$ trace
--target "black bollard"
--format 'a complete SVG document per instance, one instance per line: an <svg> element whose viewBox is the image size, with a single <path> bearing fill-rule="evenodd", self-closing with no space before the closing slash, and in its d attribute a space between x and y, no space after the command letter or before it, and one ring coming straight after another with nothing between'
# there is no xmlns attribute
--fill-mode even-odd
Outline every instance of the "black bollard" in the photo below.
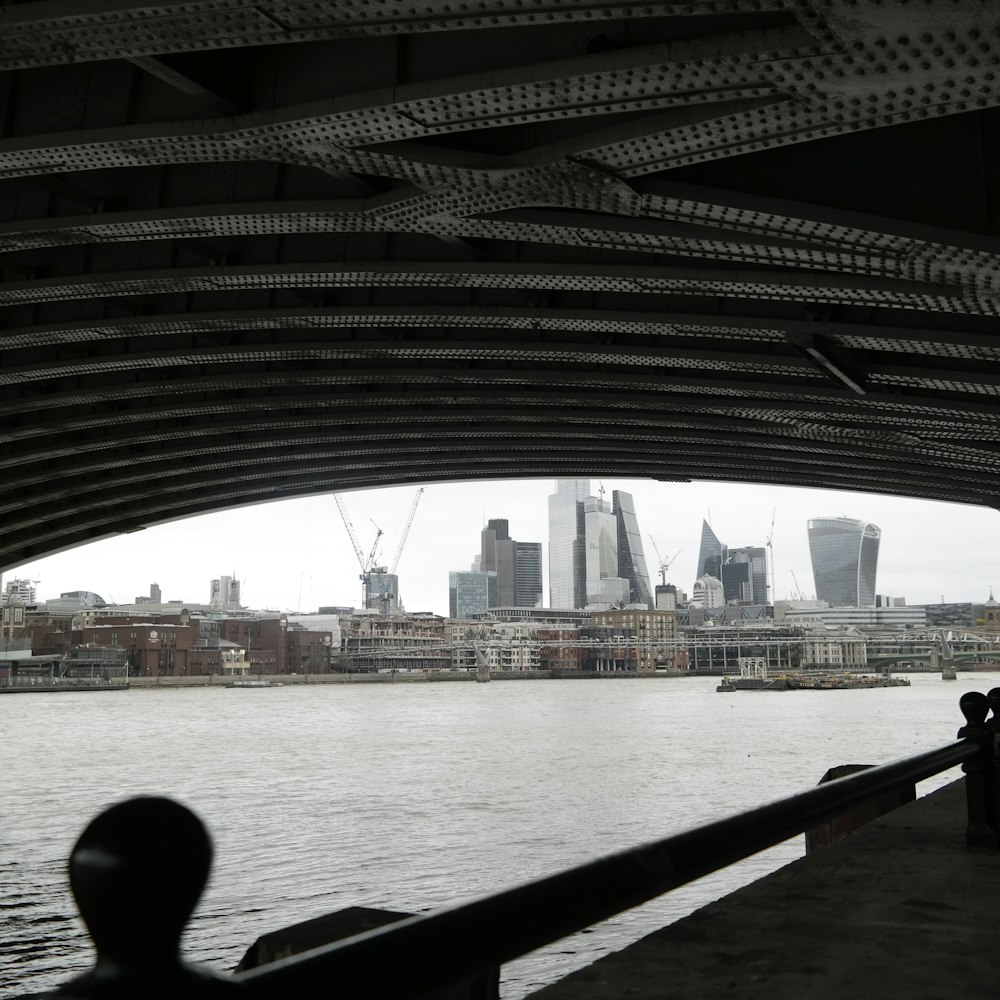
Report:
<svg viewBox="0 0 1000 1000"><path fill-rule="evenodd" d="M989 690L986 696L988 705L992 714L986 722L986 726L994 733L1000 733L1000 687Z"/></svg>
<svg viewBox="0 0 1000 1000"><path fill-rule="evenodd" d="M207 881L212 859L212 842L201 820L185 807L166 798L139 797L114 805L96 817L81 834L70 856L69 877L75 900L96 948L95 968L61 986L55 995L104 1000L147 998L151 1000L208 1000L239 996L242 991L233 980L186 963L180 956L180 937Z"/></svg>
<svg viewBox="0 0 1000 1000"><path fill-rule="evenodd" d="M968 739L979 744L981 748L980 755L962 765L966 783L968 816L966 843L969 848L996 849L998 844L996 829L996 809L994 792L995 770L993 759L993 735L985 722L989 707L987 696L979 692L966 692L960 699L960 708L968 723L958 731L958 737Z"/></svg>

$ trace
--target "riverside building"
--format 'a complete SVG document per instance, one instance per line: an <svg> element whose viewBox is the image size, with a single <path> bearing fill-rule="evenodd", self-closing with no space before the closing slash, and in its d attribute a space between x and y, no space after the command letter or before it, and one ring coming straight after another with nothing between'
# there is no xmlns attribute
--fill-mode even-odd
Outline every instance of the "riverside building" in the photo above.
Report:
<svg viewBox="0 0 1000 1000"><path fill-rule="evenodd" d="M678 628L677 614L672 611L649 610L637 608L625 608L593 613L592 624L596 627L610 628L617 635L631 637L635 650L635 663L637 671L650 673L658 669L675 669L679 667Z"/></svg>

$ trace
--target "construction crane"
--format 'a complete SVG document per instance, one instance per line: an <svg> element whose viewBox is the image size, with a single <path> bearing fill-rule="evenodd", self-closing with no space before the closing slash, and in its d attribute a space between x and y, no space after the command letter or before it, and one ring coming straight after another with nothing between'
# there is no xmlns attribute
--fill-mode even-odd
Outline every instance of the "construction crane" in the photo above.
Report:
<svg viewBox="0 0 1000 1000"><path fill-rule="evenodd" d="M384 574L395 575L419 502L424 491L424 487L420 487L414 497L392 562L390 567L374 567L372 571ZM383 591L377 595L379 610L383 613L388 613L390 609L391 597L390 593Z"/></svg>
<svg viewBox="0 0 1000 1000"><path fill-rule="evenodd" d="M650 533L649 537L655 551L659 565L659 570L661 577L661 585L666 585L666 573L672 563L684 549L680 549L671 556L669 560L664 561L656 544L655 540Z"/></svg>
<svg viewBox="0 0 1000 1000"><path fill-rule="evenodd" d="M418 490L412 502L406 523L403 529L401 537L389 572L393 574L395 573L401 557L402 552L415 516L418 504L424 491L423 486Z"/></svg>
<svg viewBox="0 0 1000 1000"><path fill-rule="evenodd" d="M770 581L766 583L765 590L765 602L769 604L768 597L771 604L777 595L774 590L775 582L773 560L773 547L772 543L776 511L776 506L772 511L772 519L770 528L766 543L767 550L770 557Z"/></svg>
<svg viewBox="0 0 1000 1000"><path fill-rule="evenodd" d="M368 604L371 576L379 542L383 532L376 524L376 536L371 549L367 557L364 556L352 523L342 499L338 493L333 495L353 547L361 569L360 579L362 583L362 598L361 607L366 608Z"/></svg>
<svg viewBox="0 0 1000 1000"><path fill-rule="evenodd" d="M804 601L806 598L799 585L794 570L790 570L795 587L795 594L796 598L800 601Z"/></svg>

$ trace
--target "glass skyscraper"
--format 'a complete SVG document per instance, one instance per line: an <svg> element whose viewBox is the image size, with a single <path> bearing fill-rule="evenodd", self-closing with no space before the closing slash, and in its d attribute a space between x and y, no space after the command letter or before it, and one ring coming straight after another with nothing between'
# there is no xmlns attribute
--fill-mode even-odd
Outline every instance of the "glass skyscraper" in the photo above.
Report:
<svg viewBox="0 0 1000 1000"><path fill-rule="evenodd" d="M726 560L728 550L726 545L718 539L707 520L703 520L698 559L697 574L699 578L706 574L721 580L721 566Z"/></svg>
<svg viewBox="0 0 1000 1000"><path fill-rule="evenodd" d="M571 609L584 607L586 603L586 567L584 505L590 491L590 479L558 479L556 483L556 492L548 497L550 607L554 609Z"/></svg>
<svg viewBox="0 0 1000 1000"><path fill-rule="evenodd" d="M722 580L726 599L743 603L763 605L767 603L767 572L766 551L764 547L745 546L728 550L727 556L722 565Z"/></svg>
<svg viewBox="0 0 1000 1000"><path fill-rule="evenodd" d="M555 608L615 607L635 604L649 609L653 608L653 598L632 494L616 490L612 494L612 504L608 505L603 498L589 495L590 481L586 479L559 479L556 492L549 496L549 565L550 607Z"/></svg>
<svg viewBox="0 0 1000 1000"><path fill-rule="evenodd" d="M542 556L542 544L538 542L516 542L515 557L516 587L516 602L518 607L542 607L543 583Z"/></svg>
<svg viewBox="0 0 1000 1000"><path fill-rule="evenodd" d="M875 584L880 532L878 527L868 522L840 517L810 519L807 524L809 545L817 599L825 601L833 607L872 607L875 603Z"/></svg>
<svg viewBox="0 0 1000 1000"><path fill-rule="evenodd" d="M615 489L612 493L614 513L617 525L618 575L628 580L630 589L629 602L633 604L642 604L648 609L653 608L653 601L642 541L633 498L631 494Z"/></svg>
<svg viewBox="0 0 1000 1000"><path fill-rule="evenodd" d="M474 571L450 571L449 576L449 617L454 618L466 618L486 611L492 606L496 606L496 574L492 572Z"/></svg>
<svg viewBox="0 0 1000 1000"><path fill-rule="evenodd" d="M584 504L586 567L586 607L608 608L627 604L629 599L629 582L619 574L617 531L616 517L602 498L588 497Z"/></svg>

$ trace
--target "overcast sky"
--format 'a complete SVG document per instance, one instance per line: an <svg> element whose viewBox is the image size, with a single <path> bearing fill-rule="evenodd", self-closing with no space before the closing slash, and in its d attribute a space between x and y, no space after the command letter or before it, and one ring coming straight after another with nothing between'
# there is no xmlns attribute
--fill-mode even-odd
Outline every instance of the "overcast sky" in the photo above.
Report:
<svg viewBox="0 0 1000 1000"><path fill-rule="evenodd" d="M909 604L983 600L1000 580L1000 511L866 494L715 483L667 484L641 480L592 480L592 491L620 489L633 494L653 586L659 581L651 536L670 565L666 580L691 593L703 518L707 518L721 541L730 546L765 545L773 523L773 552L777 598L815 594L805 527L809 517L840 516L870 520L882 529L876 592L905 597ZM210 579L226 574L241 579L243 603L251 608L312 611L323 605L351 606L360 603L359 566L332 494L244 508L175 522L85 546L4 572L4 581L20 576L36 580L40 601L70 590L93 590L110 602L127 603L158 582L164 599L208 603ZM424 491L397 569L405 610L448 614L448 570L469 568L478 549L480 531L488 518L508 518L513 539L542 542L546 575L548 555L547 502L554 479L428 485ZM381 527L381 560L391 564L417 488L410 487L342 494L366 555Z"/></svg>

